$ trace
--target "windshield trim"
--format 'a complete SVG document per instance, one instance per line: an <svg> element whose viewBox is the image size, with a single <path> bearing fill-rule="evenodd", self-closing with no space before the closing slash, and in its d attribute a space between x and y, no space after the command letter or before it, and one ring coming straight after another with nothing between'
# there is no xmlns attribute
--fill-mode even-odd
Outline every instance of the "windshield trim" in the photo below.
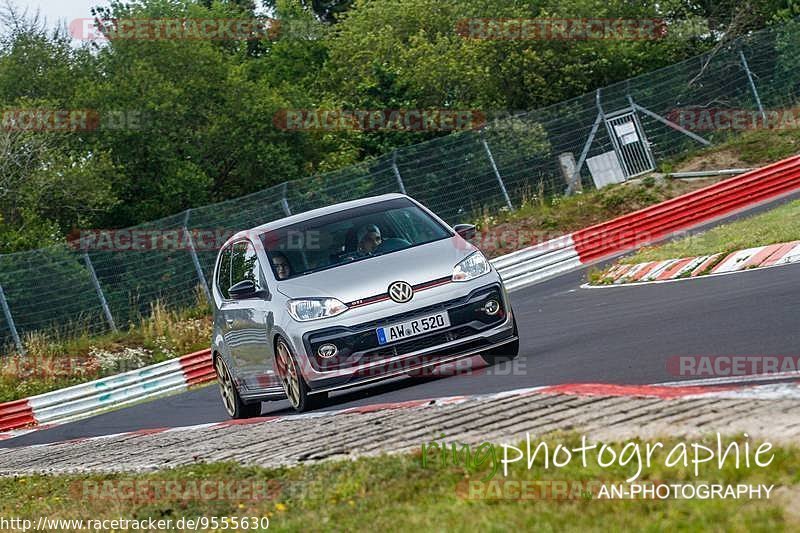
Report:
<svg viewBox="0 0 800 533"><path fill-rule="evenodd" d="M365 205L359 206L314 217L292 224L285 225L260 233L258 237L267 256L269 266L275 280L278 283L300 279L308 275L361 262L366 260L412 249L416 247L455 237L455 232L421 205L409 198L401 197ZM398 208L412 207L419 210L432 222L444 232L444 236L412 244L407 247L376 254L372 254L361 257L356 257L348 261L324 266L308 270L295 274L283 279L278 279L272 265L272 252L265 243L264 238L268 234L294 227L299 227L305 230L316 221L332 216L341 215L351 212L357 212L365 210L379 212L394 208L399 203ZM378 208L384 206L382 210Z"/></svg>
<svg viewBox="0 0 800 533"><path fill-rule="evenodd" d="M409 250L417 247L447 239L452 238L452 235L434 239L414 244L407 247L382 253L366 255L362 257L358 257L348 261L309 270L299 274L278 281L289 281L301 278L307 275L335 268L343 267L367 260L392 254L398 252Z"/></svg>

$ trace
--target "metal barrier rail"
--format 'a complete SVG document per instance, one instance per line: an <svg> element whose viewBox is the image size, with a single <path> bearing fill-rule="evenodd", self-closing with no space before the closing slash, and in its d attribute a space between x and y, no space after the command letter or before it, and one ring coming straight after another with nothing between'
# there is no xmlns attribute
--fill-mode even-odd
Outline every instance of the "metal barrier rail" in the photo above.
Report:
<svg viewBox="0 0 800 533"><path fill-rule="evenodd" d="M88 416L113 407L119 407L143 400L165 395L201 383L215 379L210 349L208 349L135 370L35 396L22 400L0 404L0 431L15 429L33 425L62 423Z"/></svg>

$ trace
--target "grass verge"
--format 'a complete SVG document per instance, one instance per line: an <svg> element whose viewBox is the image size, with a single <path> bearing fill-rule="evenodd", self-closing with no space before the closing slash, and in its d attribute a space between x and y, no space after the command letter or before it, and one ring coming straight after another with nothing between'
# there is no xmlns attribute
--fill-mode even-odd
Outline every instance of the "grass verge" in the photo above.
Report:
<svg viewBox="0 0 800 533"><path fill-rule="evenodd" d="M477 467L441 465L435 460L423 467L420 452L304 465L289 468L267 469L228 463L198 465L150 474L28 476L0 478L0 516L24 517L36 521L41 515L51 519L178 519L182 517L269 517L271 530L302 531L393 531L397 530L440 531L574 530L597 531L641 530L650 531L790 531L799 528L796 500L800 484L800 456L796 447L773 447L774 460L766 467L736 467L730 457L720 469L715 461L702 464L696 477L691 466L666 467L667 452L682 441L666 440L662 453L655 453L651 467L643 469L638 482L661 484L684 483L775 485L770 499L667 499L607 500L595 494L572 492L579 487L620 484L637 472L636 460L624 466L599 467L591 452L585 468L577 453L566 467L545 469L540 456L531 468L524 460L511 464L507 478L499 469L492 481L486 482L492 461L486 461ZM533 490L526 492L530 499L506 499L502 495L516 496L514 492L497 492L488 487L507 487L508 480L527 481L539 487L567 483L569 496ZM221 482L244 488L241 498L214 489L204 497L191 497L191 491L203 481L217 488ZM551 452L557 442L574 449L581 443L576 435L549 436ZM136 482L140 501L124 488ZM698 441L715 449L716 439ZM174 483L171 494L163 488L168 481ZM253 491L267 495L264 499L252 498ZM611 445L619 453L623 443ZM247 489L268 486L269 491ZM502 451L495 447L497 461ZM726 446L732 439L722 439Z"/></svg>
<svg viewBox="0 0 800 533"><path fill-rule="evenodd" d="M27 356L12 355L0 358L0 403L28 397L139 368L209 347L212 325L208 304L202 291L198 291L197 304L187 309L169 310L160 301L152 304L150 314L125 330L101 335L90 335L85 333L77 337L59 338L40 333L27 335L24 341Z"/></svg>

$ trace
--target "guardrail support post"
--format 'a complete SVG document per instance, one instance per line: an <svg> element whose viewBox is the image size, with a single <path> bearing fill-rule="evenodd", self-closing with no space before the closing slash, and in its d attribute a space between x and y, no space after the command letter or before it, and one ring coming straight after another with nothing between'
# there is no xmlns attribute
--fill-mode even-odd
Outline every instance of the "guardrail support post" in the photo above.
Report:
<svg viewBox="0 0 800 533"><path fill-rule="evenodd" d="M0 305L2 308L18 352L21 356L26 354L17 330L9 307L3 290L2 285L0 285Z"/></svg>
<svg viewBox="0 0 800 533"><path fill-rule="evenodd" d="M766 123L766 115L755 84L745 56L743 50L739 48L739 55L744 69L748 79L749 84L754 96L760 113L763 121Z"/></svg>
<svg viewBox="0 0 800 533"><path fill-rule="evenodd" d="M289 206L286 193L287 188L287 184L285 181L282 188L283 192L281 200L281 205L286 216L291 216L292 214L291 210Z"/></svg>
<svg viewBox="0 0 800 533"><path fill-rule="evenodd" d="M407 194L399 169L396 162L397 156L397 152L396 149L393 153L391 166L396 179L400 190L403 195Z"/></svg>
<svg viewBox="0 0 800 533"><path fill-rule="evenodd" d="M580 171L587 157L592 144L604 115L600 100L600 89L597 89L595 94L596 106L598 110L598 113L590 131L590 133L584 145L578 160L574 173L566 191L566 195L572 195L575 191L572 184L580 180Z"/></svg>
<svg viewBox="0 0 800 533"><path fill-rule="evenodd" d="M191 210L191 209L186 211L184 219L184 224L182 229L185 237L189 245L190 254L198 277L201 283L209 303L209 305L212 301L212 296L207 282L201 266L199 260L192 236L188 229L188 220Z"/></svg>
<svg viewBox="0 0 800 533"><path fill-rule="evenodd" d="M112 330L112 331L116 332L117 328L105 297L89 255L85 252L82 257L91 276L92 282L101 303L102 308L108 323Z"/></svg>
<svg viewBox="0 0 800 533"><path fill-rule="evenodd" d="M501 189L504 198L509 209L513 211L513 205L511 201L502 178L484 134L484 130L481 130L481 141L485 151Z"/></svg>
<svg viewBox="0 0 800 533"><path fill-rule="evenodd" d="M634 102L633 107L636 111L640 111L649 117L654 119L671 128L682 133L688 137L690 137L704 146L711 146L711 141L700 136L688 130L682 126L672 121L667 119L656 113L654 113L648 109Z"/></svg>

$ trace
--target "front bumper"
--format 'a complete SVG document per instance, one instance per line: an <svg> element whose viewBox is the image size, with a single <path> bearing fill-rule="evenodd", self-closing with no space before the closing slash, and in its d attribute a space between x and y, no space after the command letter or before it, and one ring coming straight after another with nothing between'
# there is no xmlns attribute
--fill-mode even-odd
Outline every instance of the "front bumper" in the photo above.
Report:
<svg viewBox="0 0 800 533"><path fill-rule="evenodd" d="M513 318L506 293L499 282L475 289L466 296L378 320L349 327L335 327L309 332L302 336L308 363L304 371L306 380L312 390L318 392L354 386L412 372L421 369L477 354L517 340L513 327ZM375 331L378 327L445 311L449 314L450 327L387 345L379 345ZM324 359L316 355L318 347L324 344L335 344L340 353L333 359ZM497 300L502 307L496 315L488 315L483 307L488 300Z"/></svg>

